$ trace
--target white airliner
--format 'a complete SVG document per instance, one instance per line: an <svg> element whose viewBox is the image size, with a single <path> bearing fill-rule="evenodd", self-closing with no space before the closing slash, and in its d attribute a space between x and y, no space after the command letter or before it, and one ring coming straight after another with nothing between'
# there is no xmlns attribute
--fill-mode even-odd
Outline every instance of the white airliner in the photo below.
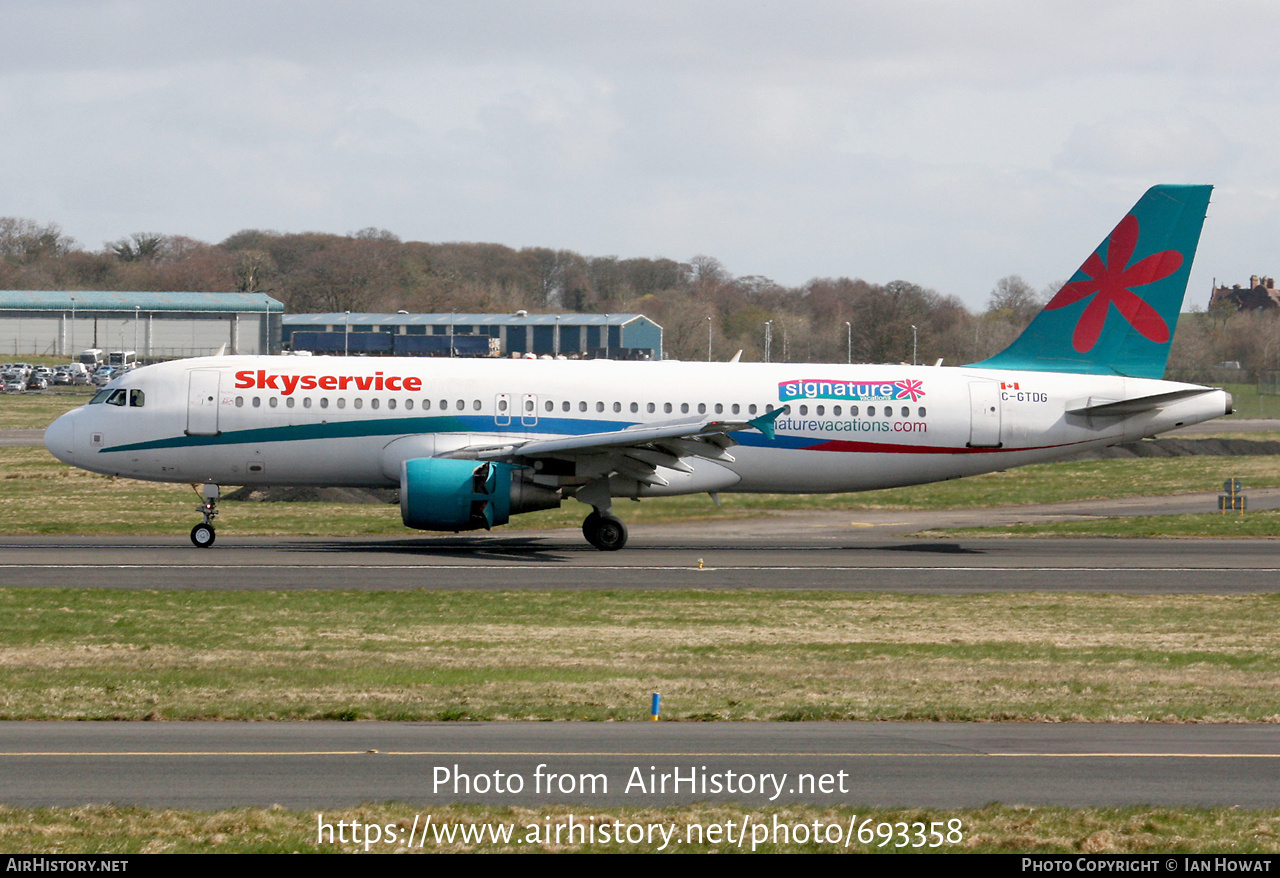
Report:
<svg viewBox="0 0 1280 878"><path fill-rule="evenodd" d="M1058 459L1231 413L1231 396L1220 389L1161 380L1208 201L1209 186L1159 186L1149 190L1012 346L988 361L959 367L937 366L229 356L174 361L141 368L114 380L88 404L58 418L45 433L46 447L60 460L88 470L143 480L203 484L203 519L190 532L195 546L212 546L219 485L398 486L403 522L409 527L443 532L493 527L519 513L555 507L570 496L592 507L582 527L588 542L605 551L623 547L627 529L611 510L612 499L731 492L825 493L859 491L937 481Z"/></svg>

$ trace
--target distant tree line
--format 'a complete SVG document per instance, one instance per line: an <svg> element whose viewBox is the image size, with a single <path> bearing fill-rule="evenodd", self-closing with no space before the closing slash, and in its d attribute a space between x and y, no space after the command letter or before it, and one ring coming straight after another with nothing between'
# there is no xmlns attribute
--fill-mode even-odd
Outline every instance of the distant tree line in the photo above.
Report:
<svg viewBox="0 0 1280 878"><path fill-rule="evenodd" d="M82 248L56 225L15 218L0 218L0 289L263 292L283 301L290 313L358 311L385 312L537 312L644 313L664 327L665 356L693 361L708 357L723 361L742 349L744 360L764 360L767 323L771 360L798 362L912 362L971 363L999 352L1020 333L1061 284L1037 290L1015 274L997 281L981 314L971 312L960 300L900 279L883 284L848 278L816 278L799 287L786 287L760 276L735 277L715 258L700 254L685 262L664 258L593 257L551 248L514 249L500 244L404 242L387 230L368 228L346 235L243 230L214 245L181 236L139 232L93 251ZM1179 325L1170 366L1185 373L1237 360L1245 371L1280 370L1280 339L1276 314L1219 311L1186 315Z"/></svg>

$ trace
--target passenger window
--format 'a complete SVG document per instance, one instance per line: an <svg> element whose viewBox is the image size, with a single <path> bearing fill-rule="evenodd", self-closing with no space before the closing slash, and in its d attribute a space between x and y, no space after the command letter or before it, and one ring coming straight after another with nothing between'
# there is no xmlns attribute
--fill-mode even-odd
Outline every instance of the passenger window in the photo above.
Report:
<svg viewBox="0 0 1280 878"><path fill-rule="evenodd" d="M268 402L270 407L274 408L278 407L279 403L279 399L276 397L271 397Z"/></svg>
<svg viewBox="0 0 1280 878"><path fill-rule="evenodd" d="M319 401L320 408L324 409L329 407L329 398L325 397L321 397Z"/></svg>
<svg viewBox="0 0 1280 878"><path fill-rule="evenodd" d="M256 396L252 400L252 406L255 408L261 408L261 398Z"/></svg>
<svg viewBox="0 0 1280 878"><path fill-rule="evenodd" d="M414 407L414 403L413 399L407 399L404 405L407 410L412 410Z"/></svg>
<svg viewBox="0 0 1280 878"><path fill-rule="evenodd" d="M689 403L681 403L681 413L689 413Z"/></svg>
<svg viewBox="0 0 1280 878"><path fill-rule="evenodd" d="M358 409L362 408L363 404L362 398L355 398L353 401L354 408Z"/></svg>
<svg viewBox="0 0 1280 878"><path fill-rule="evenodd" d="M244 403L244 398L241 396L236 396L235 403L236 407L243 407ZM118 403L113 402L109 398L108 403L113 404L124 405L123 397L121 397L122 401Z"/></svg>
<svg viewBox="0 0 1280 878"><path fill-rule="evenodd" d="M579 401L579 412L587 412L588 408L588 404L584 401Z"/></svg>
<svg viewBox="0 0 1280 878"><path fill-rule="evenodd" d="M380 405L379 399L373 398L370 402L370 407L373 409L378 409ZM390 400L390 407L394 408L394 400Z"/></svg>
<svg viewBox="0 0 1280 878"><path fill-rule="evenodd" d="M481 401L477 399L478 400L473 400L473 409L477 411L481 410Z"/></svg>
<svg viewBox="0 0 1280 878"><path fill-rule="evenodd" d="M143 407L145 403L145 392L139 389L130 390L130 407Z"/></svg>
<svg viewBox="0 0 1280 878"><path fill-rule="evenodd" d="M664 404L664 413L671 413L673 409L672 404L668 402Z"/></svg>
<svg viewBox="0 0 1280 878"><path fill-rule="evenodd" d="M925 407L920 407L918 410L918 416L922 418L926 417L926 411Z"/></svg>
<svg viewBox="0 0 1280 878"><path fill-rule="evenodd" d="M825 411L825 407L822 405L818 405L815 409L815 414L819 416L824 415Z"/></svg>
<svg viewBox="0 0 1280 878"><path fill-rule="evenodd" d="M835 405L833 408L833 416L840 416L842 413L842 407L839 405Z"/></svg>
<svg viewBox="0 0 1280 878"><path fill-rule="evenodd" d="M850 406L850 415L856 417L859 413L859 406Z"/></svg>
<svg viewBox="0 0 1280 878"><path fill-rule="evenodd" d="M312 401L310 397L304 398L303 403L303 407L308 409L312 407Z"/></svg>
<svg viewBox="0 0 1280 878"><path fill-rule="evenodd" d="M571 403L566 400L562 402L562 411L567 412L571 411Z"/></svg>
<svg viewBox="0 0 1280 878"><path fill-rule="evenodd" d="M652 402L647 404L647 413L654 413L656 410L656 405Z"/></svg>
<svg viewBox="0 0 1280 878"><path fill-rule="evenodd" d="M714 410L716 414L722 414L724 409L723 404L717 403Z"/></svg>
<svg viewBox="0 0 1280 878"><path fill-rule="evenodd" d="M621 412L621 402L613 402L613 412L617 413Z"/></svg>
<svg viewBox="0 0 1280 878"><path fill-rule="evenodd" d="M638 403L632 402L629 407L631 413L638 413L639 409Z"/></svg>
<svg viewBox="0 0 1280 878"><path fill-rule="evenodd" d="M740 413L740 404L733 404L731 410L732 414L736 415Z"/></svg>
<svg viewBox="0 0 1280 878"><path fill-rule="evenodd" d="M345 408L346 402L345 398L337 398L337 408L341 409Z"/></svg>
<svg viewBox="0 0 1280 878"><path fill-rule="evenodd" d="M910 409L906 406L902 406L901 413L902 417L909 417Z"/></svg>
<svg viewBox="0 0 1280 878"><path fill-rule="evenodd" d="M295 399L292 397L288 397L286 400L286 407L291 408L295 407Z"/></svg>
<svg viewBox="0 0 1280 878"><path fill-rule="evenodd" d="M875 416L876 412L876 406L867 406L867 416Z"/></svg>
<svg viewBox="0 0 1280 878"><path fill-rule="evenodd" d="M601 400L596 403L596 412L604 412L605 406Z"/></svg>
<svg viewBox="0 0 1280 878"><path fill-rule="evenodd" d="M544 405L546 412L554 412L554 404L551 400L547 400Z"/></svg>
<svg viewBox="0 0 1280 878"><path fill-rule="evenodd" d="M799 414L804 415L808 414L808 405L799 405Z"/></svg>

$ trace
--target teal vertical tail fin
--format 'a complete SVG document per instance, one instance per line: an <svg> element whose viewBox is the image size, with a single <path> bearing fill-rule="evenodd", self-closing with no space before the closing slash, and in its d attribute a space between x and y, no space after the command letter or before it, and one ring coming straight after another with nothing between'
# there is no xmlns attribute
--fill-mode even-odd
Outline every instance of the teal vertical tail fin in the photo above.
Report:
<svg viewBox="0 0 1280 878"><path fill-rule="evenodd" d="M996 356L971 365L980 368L1120 375L1147 378L1162 378L1212 189L1209 185L1160 185L1149 190L1013 343Z"/></svg>

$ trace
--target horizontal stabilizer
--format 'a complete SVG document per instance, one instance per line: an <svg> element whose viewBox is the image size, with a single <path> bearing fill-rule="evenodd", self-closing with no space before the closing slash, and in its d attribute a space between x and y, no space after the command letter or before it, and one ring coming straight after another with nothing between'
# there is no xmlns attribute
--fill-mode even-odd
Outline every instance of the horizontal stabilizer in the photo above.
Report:
<svg viewBox="0 0 1280 878"><path fill-rule="evenodd" d="M1212 388L1189 388L1125 400L1094 403L1090 401L1082 406L1067 409L1067 414L1095 417L1124 417L1160 408L1165 404L1217 391Z"/></svg>

